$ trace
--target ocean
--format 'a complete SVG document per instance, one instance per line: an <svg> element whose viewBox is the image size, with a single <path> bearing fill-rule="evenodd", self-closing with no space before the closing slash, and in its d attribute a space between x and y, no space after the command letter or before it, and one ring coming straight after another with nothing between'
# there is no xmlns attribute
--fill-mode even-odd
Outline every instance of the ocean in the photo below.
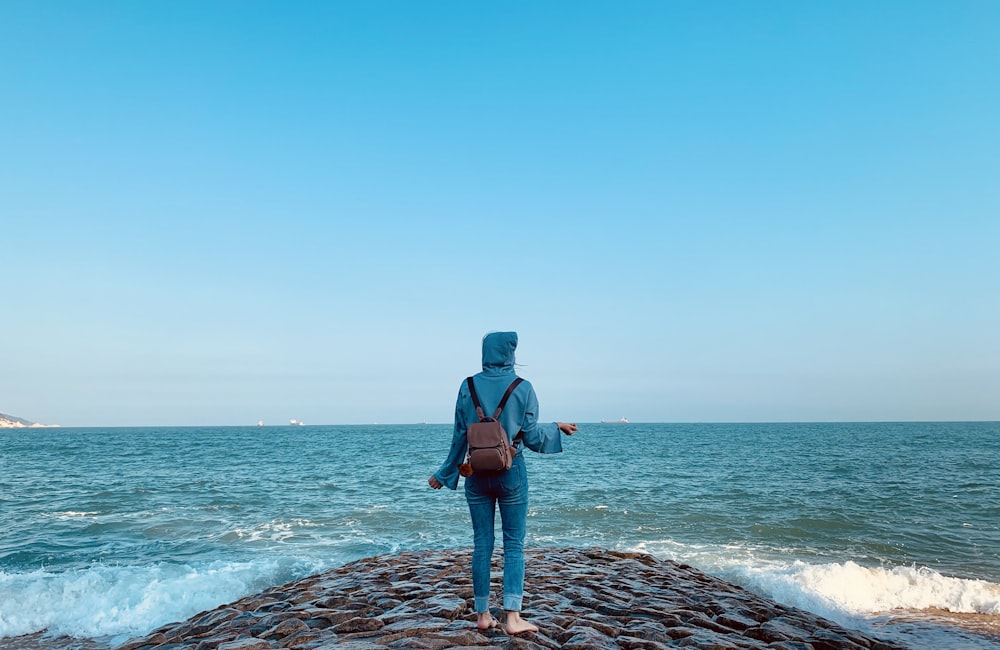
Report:
<svg viewBox="0 0 1000 650"><path fill-rule="evenodd" d="M547 456L526 452L530 486L528 546L589 546L640 551L686 563L778 601L823 615L841 624L918 648L995 648L1000 646L1000 423L581 424L579 434L564 440L565 453ZM451 425L416 425L0 429L0 639L45 631L47 639L66 634L108 646L255 592L364 557L404 550L471 546L471 532L463 492L431 491L425 481L446 457Z"/></svg>

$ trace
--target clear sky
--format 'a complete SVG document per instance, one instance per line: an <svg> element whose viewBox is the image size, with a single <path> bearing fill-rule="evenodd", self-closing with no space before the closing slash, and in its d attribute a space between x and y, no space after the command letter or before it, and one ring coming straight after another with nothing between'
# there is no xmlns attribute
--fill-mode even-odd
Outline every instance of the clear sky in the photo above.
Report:
<svg viewBox="0 0 1000 650"><path fill-rule="evenodd" d="M63 426L285 423L295 417L309 424L448 422L460 381L479 367L481 337L489 330L518 330L520 372L536 385L543 420L722 421L1000 419L1000 3L995 0L538 2L399 2L1 1L0 15L0 412Z"/></svg>

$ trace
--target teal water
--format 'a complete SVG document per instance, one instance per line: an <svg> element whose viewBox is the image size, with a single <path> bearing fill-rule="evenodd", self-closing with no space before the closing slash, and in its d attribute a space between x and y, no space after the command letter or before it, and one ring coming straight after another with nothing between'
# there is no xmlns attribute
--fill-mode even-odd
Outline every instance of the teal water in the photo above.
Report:
<svg viewBox="0 0 1000 650"><path fill-rule="evenodd" d="M531 500L529 545L607 546L682 561L773 598L916 647L996 647L1000 601L1000 423L877 423L863 424L588 424L566 442L563 455L527 455ZM469 546L472 538L462 493L427 489L426 479L446 455L451 433L446 425L57 429L0 429L0 638L41 631L116 641L280 583L363 557L408 549ZM964 615L939 620L942 610Z"/></svg>

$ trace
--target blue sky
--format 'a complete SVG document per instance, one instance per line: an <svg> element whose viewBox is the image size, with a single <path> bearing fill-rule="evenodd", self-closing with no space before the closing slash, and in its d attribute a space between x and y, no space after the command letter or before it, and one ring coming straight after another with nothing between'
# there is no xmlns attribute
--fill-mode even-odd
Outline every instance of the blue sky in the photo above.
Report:
<svg viewBox="0 0 1000 650"><path fill-rule="evenodd" d="M992 0L937 2L697 2L2 2L0 11L0 286L6 311L0 327L0 411L63 426L244 424L450 421L459 381L478 368L480 338L489 330L520 332L519 363L539 394L544 420L723 421L1000 419L1000 38L1000 4Z"/></svg>

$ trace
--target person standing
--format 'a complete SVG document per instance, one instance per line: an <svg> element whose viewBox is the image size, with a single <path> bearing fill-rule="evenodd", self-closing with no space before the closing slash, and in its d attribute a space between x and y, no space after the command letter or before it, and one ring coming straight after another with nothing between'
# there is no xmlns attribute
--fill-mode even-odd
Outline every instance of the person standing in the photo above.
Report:
<svg viewBox="0 0 1000 650"><path fill-rule="evenodd" d="M561 433L571 435L579 430L576 424L559 422L538 423L538 401L532 385L524 379L512 392L499 419L511 442L518 441L510 470L495 472L475 472L465 480L465 492L473 528L474 546L472 562L473 585L478 629L484 631L500 625L489 611L490 569L495 537L495 514L498 504L502 521L504 563L503 584L504 631L508 634L538 631L536 627L521 617L524 577L524 544L528 506L528 480L523 455L523 447L544 454L562 452ZM516 332L494 332L486 335L482 342L482 371L472 378L483 409L491 413L516 377L514 366L518 338ZM479 421L467 383L463 381L458 394L451 447L446 460L428 480L430 487L437 490L445 486L456 490L461 467L468 450L466 431L469 425Z"/></svg>

